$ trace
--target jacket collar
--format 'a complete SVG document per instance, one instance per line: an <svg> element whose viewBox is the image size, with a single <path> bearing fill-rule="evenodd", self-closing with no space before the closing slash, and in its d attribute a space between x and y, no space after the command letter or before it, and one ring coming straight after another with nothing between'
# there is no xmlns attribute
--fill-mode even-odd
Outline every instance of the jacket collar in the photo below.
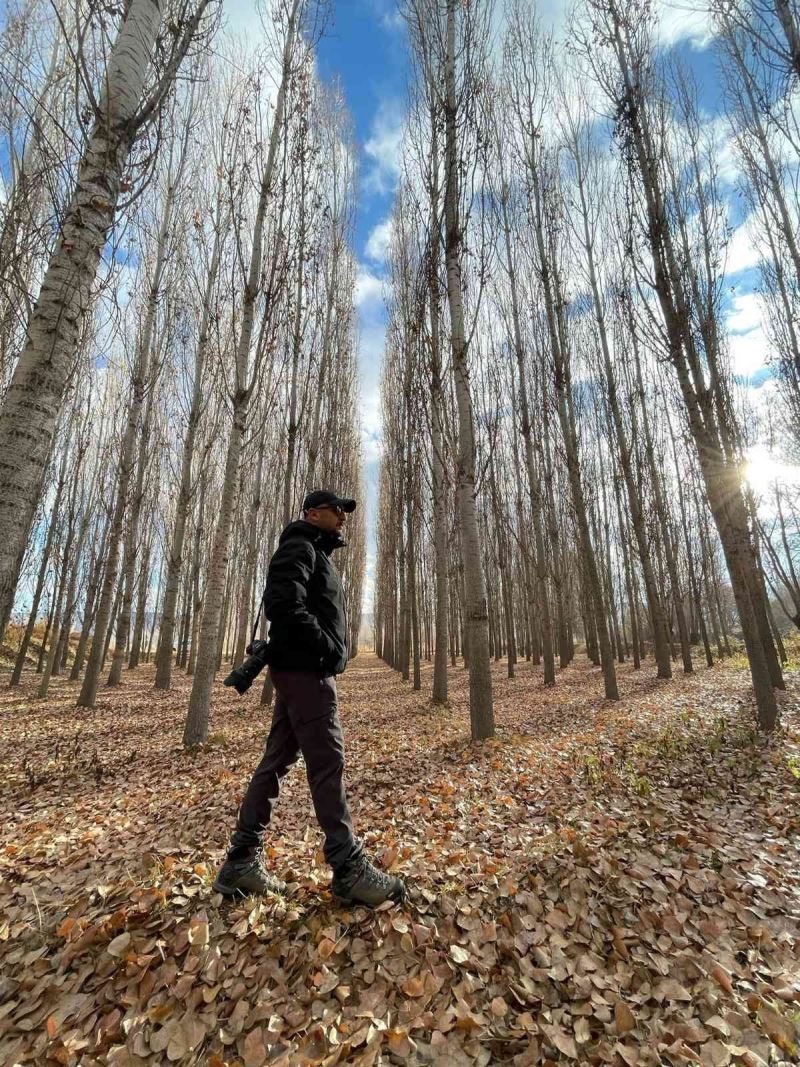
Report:
<svg viewBox="0 0 800 1067"><path fill-rule="evenodd" d="M317 547L328 555L334 550L346 546L346 542L339 531L329 532L325 531L301 518L286 526L279 539L280 543L291 537L303 537L312 542Z"/></svg>

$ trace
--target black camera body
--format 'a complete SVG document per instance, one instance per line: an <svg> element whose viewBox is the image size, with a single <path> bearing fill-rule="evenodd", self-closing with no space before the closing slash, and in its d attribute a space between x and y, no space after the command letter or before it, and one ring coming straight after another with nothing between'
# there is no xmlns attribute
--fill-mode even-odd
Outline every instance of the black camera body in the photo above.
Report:
<svg viewBox="0 0 800 1067"><path fill-rule="evenodd" d="M268 663L267 655L268 647L268 642L263 640L255 640L245 648L248 655L242 664L233 669L223 682L226 687L233 687L240 695L245 693L251 686L254 680Z"/></svg>

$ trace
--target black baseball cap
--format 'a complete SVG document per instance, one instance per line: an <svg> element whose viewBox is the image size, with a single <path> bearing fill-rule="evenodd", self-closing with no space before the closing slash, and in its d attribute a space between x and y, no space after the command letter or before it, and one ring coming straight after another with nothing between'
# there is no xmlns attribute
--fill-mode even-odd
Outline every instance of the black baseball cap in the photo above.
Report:
<svg viewBox="0 0 800 1067"><path fill-rule="evenodd" d="M316 490L308 493L303 502L302 509L305 512L312 508L318 508L324 505L341 508L345 513L352 513L356 508L356 501L353 499L338 497L335 493L325 490Z"/></svg>

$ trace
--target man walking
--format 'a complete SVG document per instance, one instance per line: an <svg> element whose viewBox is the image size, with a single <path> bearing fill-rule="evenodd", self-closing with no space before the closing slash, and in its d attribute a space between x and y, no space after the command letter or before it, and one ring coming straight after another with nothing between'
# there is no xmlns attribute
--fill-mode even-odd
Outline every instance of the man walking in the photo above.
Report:
<svg viewBox="0 0 800 1067"><path fill-rule="evenodd" d="M362 843L355 837L345 792L343 735L338 713L335 675L344 672L348 659L348 629L344 591L339 577L329 558L332 551L345 545L341 532L348 514L355 510L356 500L341 498L325 489L308 493L303 503L303 519L290 523L284 530L269 565L263 607L271 624L266 656L276 695L273 717L264 755L252 778L242 804L226 860L219 871L212 888L228 897L281 891L285 886L265 869L262 845L283 778L302 752L316 816L325 836L324 855L333 872L331 892L343 900L375 906L389 899L400 903L406 895L404 882L377 869L364 855Z"/></svg>

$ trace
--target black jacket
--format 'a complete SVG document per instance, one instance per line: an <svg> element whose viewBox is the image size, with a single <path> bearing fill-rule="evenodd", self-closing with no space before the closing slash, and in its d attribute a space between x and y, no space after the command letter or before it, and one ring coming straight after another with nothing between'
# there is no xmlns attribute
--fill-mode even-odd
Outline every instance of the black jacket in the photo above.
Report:
<svg viewBox="0 0 800 1067"><path fill-rule="evenodd" d="M340 578L330 560L330 552L346 544L339 533L328 533L302 519L288 525L280 536L278 548L270 561L264 595L264 611L271 624L267 654L267 662L276 669L321 671L328 675L343 673L348 660L347 617L344 589Z"/></svg>

